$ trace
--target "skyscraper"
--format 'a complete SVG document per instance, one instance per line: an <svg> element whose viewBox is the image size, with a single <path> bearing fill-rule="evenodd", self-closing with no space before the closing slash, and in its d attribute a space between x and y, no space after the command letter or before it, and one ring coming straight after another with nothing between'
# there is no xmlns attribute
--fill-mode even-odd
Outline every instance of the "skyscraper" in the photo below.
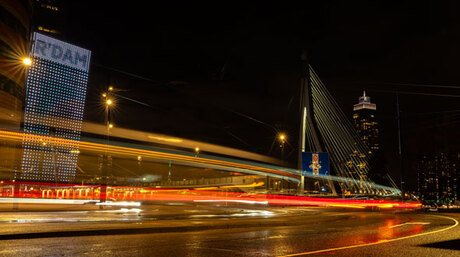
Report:
<svg viewBox="0 0 460 257"><path fill-rule="evenodd" d="M24 130L25 134L23 142L24 151L20 170L16 176L22 180L69 182L74 178L76 169L78 154L78 142L80 137L86 92L90 59L90 51L38 33L33 34L34 43L31 50L32 64L29 70L27 82L27 90L24 119ZM28 140L28 134L45 136L42 142ZM50 140L46 137L52 137L59 140Z"/></svg>
<svg viewBox="0 0 460 257"><path fill-rule="evenodd" d="M40 33L51 36L61 35L65 34L65 30L66 18L65 20L66 0L34 0L34 9L33 30L38 30Z"/></svg>
<svg viewBox="0 0 460 257"><path fill-rule="evenodd" d="M378 123L375 116L376 108L376 104L371 103L370 98L364 91L363 96L359 97L359 103L354 105L353 110L353 121L357 132L363 141L369 148L369 154L375 153L380 148L379 146L378 137L379 133L378 128Z"/></svg>
<svg viewBox="0 0 460 257"><path fill-rule="evenodd" d="M438 153L440 154L428 155L420 155L417 160L418 190L420 197L420 199L426 202L447 203L452 203L458 199L457 190L457 178L458 154L454 154Z"/></svg>

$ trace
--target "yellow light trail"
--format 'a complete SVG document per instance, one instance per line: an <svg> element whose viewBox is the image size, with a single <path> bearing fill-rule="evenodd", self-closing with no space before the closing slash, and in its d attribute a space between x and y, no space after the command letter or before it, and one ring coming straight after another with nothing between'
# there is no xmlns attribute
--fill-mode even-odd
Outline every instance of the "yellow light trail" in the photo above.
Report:
<svg viewBox="0 0 460 257"><path fill-rule="evenodd" d="M255 183L244 185L236 185L224 186L220 186L220 188L242 188L255 187L259 187L264 185L266 183L262 182L257 182L259 183L253 182Z"/></svg>
<svg viewBox="0 0 460 257"><path fill-rule="evenodd" d="M177 154L165 153L156 151L131 148L127 147L80 141L71 140L46 136L23 133L6 131L0 131L0 138L7 140L22 141L23 139L34 142L47 142L53 144L58 144L70 147L78 147L81 149L98 152L106 152L113 154L117 154L136 157L141 156L165 160L183 161L188 162L202 164L207 164L226 167L230 167L263 172L296 178L298 178L297 175L263 167L226 161L209 159L207 158L188 156Z"/></svg>

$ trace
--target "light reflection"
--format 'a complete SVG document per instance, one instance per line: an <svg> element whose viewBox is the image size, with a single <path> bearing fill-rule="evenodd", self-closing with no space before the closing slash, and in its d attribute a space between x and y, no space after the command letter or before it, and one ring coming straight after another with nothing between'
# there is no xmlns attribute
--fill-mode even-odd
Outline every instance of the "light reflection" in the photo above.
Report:
<svg viewBox="0 0 460 257"><path fill-rule="evenodd" d="M107 201L109 202L104 202L96 203L96 205L105 206L141 206L141 203L139 202L115 202Z"/></svg>
<svg viewBox="0 0 460 257"><path fill-rule="evenodd" d="M142 209L136 208L129 208L131 209L125 208L121 208L120 211L125 212L135 212L137 213L142 212Z"/></svg>

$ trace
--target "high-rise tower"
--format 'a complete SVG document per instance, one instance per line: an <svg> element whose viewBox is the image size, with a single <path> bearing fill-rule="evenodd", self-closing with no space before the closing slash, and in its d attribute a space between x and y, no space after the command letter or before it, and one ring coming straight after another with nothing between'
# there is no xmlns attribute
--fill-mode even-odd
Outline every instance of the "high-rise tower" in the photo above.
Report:
<svg viewBox="0 0 460 257"><path fill-rule="evenodd" d="M376 104L371 103L369 96L366 96L366 92L364 90L363 96L359 97L359 103L354 105L353 110L353 119L356 131L359 135L363 141L369 148L369 154L375 153L380 148L379 146L378 137L379 133L378 128L378 123L376 120L375 111L376 113Z"/></svg>
<svg viewBox="0 0 460 257"><path fill-rule="evenodd" d="M20 170L16 177L22 180L65 182L71 182L75 175L78 155L78 150L86 95L86 91L91 52L90 51L38 33L34 33L31 53L32 63L29 70L27 82L27 90L24 119L24 130L25 134L23 142L24 152ZM28 134L43 136L43 141L39 142L28 139Z"/></svg>
<svg viewBox="0 0 460 257"><path fill-rule="evenodd" d="M447 203L453 203L458 199L457 190L457 174L459 155L457 154L440 153L438 154L430 154L418 156L416 166L418 178L418 192L421 200L426 202Z"/></svg>
<svg viewBox="0 0 460 257"><path fill-rule="evenodd" d="M34 0L34 7L33 30L38 31L43 34L55 37L65 35L66 17L65 18L66 4L66 0Z"/></svg>

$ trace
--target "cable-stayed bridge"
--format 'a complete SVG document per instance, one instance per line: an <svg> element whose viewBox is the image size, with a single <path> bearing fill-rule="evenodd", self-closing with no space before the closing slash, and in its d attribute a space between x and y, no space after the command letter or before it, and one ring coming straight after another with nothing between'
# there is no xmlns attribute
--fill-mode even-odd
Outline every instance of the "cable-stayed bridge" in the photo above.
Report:
<svg viewBox="0 0 460 257"><path fill-rule="evenodd" d="M264 187L266 191L285 192L303 194L315 193L319 189L324 189L323 193L335 196L350 195L395 195L401 193L397 188L378 185L372 182L369 176L371 155L368 147L364 144L343 112L311 66L304 62L301 84L299 152L299 169L286 168L281 161L270 157L217 145L163 135L114 127L110 131L111 142L100 139L108 133L105 125L90 123L83 123L82 133L95 136L84 138L80 141L65 140L61 138L33 135L26 135L16 132L0 131L2 142L30 140L36 142L38 153L38 163L47 158L54 160L53 169L56 174L60 172L61 165L58 160L67 160L69 154L78 155L77 172L73 182L80 184L101 184L92 178L111 179L114 184L136 184L154 186L196 187L206 180L205 186L211 184L225 187L238 185L227 184L228 178L236 174L250 175L255 176L240 185L245 188L249 185ZM302 174L302 153L315 153L328 152L332 169L329 174ZM4 159L1 169L3 180L15 180L31 170L15 170L14 160L22 149L20 144L8 143L1 147L11 154L11 160ZM171 178L171 163L175 164ZM40 165L36 165L35 169L40 173ZM194 153L195 147L203 153ZM104 174L103 170L108 170L108 175ZM14 170L15 177L10 177ZM216 183L213 179L224 182ZM60 150L56 146L65 147Z"/></svg>
<svg viewBox="0 0 460 257"><path fill-rule="evenodd" d="M305 62L304 71L301 82L301 100L300 104L301 112L301 124L299 140L299 169L301 169L302 152L328 152L331 165L331 173L337 177L346 178L344 181L340 181L329 179L325 176L315 182L317 184L321 183L327 186L331 194L336 195L346 194L363 195L384 195L400 193L398 189L392 190L388 190L388 188L376 187L369 177L372 153L369 148L358 135L350 121L343 112L340 107L312 67ZM303 189L307 189L312 186L302 178ZM341 189L338 193L336 189Z"/></svg>

